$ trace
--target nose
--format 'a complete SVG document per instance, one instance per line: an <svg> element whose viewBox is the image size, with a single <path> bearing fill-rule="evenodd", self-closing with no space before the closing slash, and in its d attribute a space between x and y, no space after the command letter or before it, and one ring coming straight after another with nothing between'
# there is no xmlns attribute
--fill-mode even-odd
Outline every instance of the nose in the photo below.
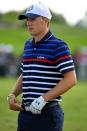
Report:
<svg viewBox="0 0 87 131"><path fill-rule="evenodd" d="M32 19L27 19L27 23L30 24L28 23L32 23Z"/></svg>

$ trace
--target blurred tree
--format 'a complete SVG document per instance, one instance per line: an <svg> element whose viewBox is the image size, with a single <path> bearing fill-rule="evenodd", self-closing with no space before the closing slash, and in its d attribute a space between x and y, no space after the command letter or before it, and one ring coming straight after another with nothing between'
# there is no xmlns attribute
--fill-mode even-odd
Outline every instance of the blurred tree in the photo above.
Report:
<svg viewBox="0 0 87 131"><path fill-rule="evenodd" d="M2 21L2 13L0 11L0 21Z"/></svg>
<svg viewBox="0 0 87 131"><path fill-rule="evenodd" d="M3 15L3 20L9 22L17 22L18 12L14 11L9 11L11 12L8 12L4 14Z"/></svg>
<svg viewBox="0 0 87 131"><path fill-rule="evenodd" d="M63 16L60 14L54 13L51 9L52 16L52 20L53 22L57 22L61 24L67 24L66 20L65 20L64 16Z"/></svg>
<svg viewBox="0 0 87 131"><path fill-rule="evenodd" d="M11 28L13 24L13 27L17 26L26 27L26 22L24 21L20 23L18 19L18 15L22 13L22 12L11 11L3 14L0 13L0 19L3 19L3 22L7 23L8 27L10 23ZM51 9L52 17L52 22L56 22L60 24L67 24L66 20L65 19L61 14L58 14L54 13ZM23 12L24 12L24 11L23 10Z"/></svg>

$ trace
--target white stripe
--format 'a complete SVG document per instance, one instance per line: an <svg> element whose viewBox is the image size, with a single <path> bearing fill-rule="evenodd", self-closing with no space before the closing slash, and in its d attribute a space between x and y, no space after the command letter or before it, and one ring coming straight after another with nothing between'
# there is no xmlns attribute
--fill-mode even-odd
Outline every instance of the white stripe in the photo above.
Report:
<svg viewBox="0 0 87 131"><path fill-rule="evenodd" d="M36 78L47 79L58 80L62 80L62 78L51 77L47 77L37 76L23 76L23 78Z"/></svg>
<svg viewBox="0 0 87 131"><path fill-rule="evenodd" d="M72 62L73 62L73 60L69 60L71 61L64 62L60 64L57 65L57 68L61 66L62 65Z"/></svg>
<svg viewBox="0 0 87 131"><path fill-rule="evenodd" d="M20 69L23 71L23 68Z"/></svg>
<svg viewBox="0 0 87 131"><path fill-rule="evenodd" d="M29 83L42 84L47 84L52 85L56 85L56 83L43 82L33 81L25 81L22 83Z"/></svg>
<svg viewBox="0 0 87 131"><path fill-rule="evenodd" d="M23 100L31 100L29 99L34 100L35 98L34 97L30 97L24 98L23 96ZM63 99L57 100L59 99L53 99L50 101L57 101L61 102L62 100ZM23 103L26 104L30 102L28 102L24 103L26 102Z"/></svg>
<svg viewBox="0 0 87 131"><path fill-rule="evenodd" d="M43 93L39 93L33 92L23 92L24 95L31 94L42 95L43 95Z"/></svg>
<svg viewBox="0 0 87 131"><path fill-rule="evenodd" d="M47 66L34 64L30 64L28 65L23 65L23 67L38 67L51 68L56 68L56 66Z"/></svg>
<svg viewBox="0 0 87 131"><path fill-rule="evenodd" d="M56 101L61 102L63 100L61 99L53 99L49 101Z"/></svg>
<svg viewBox="0 0 87 131"><path fill-rule="evenodd" d="M74 68L74 66L68 66L70 67L66 67L60 70L61 71L72 68Z"/></svg>
<svg viewBox="0 0 87 131"><path fill-rule="evenodd" d="M56 72L46 71L34 70L25 70L22 72L28 72L26 73L30 72L34 72L41 73L54 74L62 74L60 72Z"/></svg>
<svg viewBox="0 0 87 131"><path fill-rule="evenodd" d="M30 97L24 98L23 96L23 100L27 100L32 99L34 100L36 98L32 97Z"/></svg>
<svg viewBox="0 0 87 131"><path fill-rule="evenodd" d="M52 35L50 35L45 41L49 40L48 39L52 37Z"/></svg>
<svg viewBox="0 0 87 131"><path fill-rule="evenodd" d="M23 89L35 89L46 90L51 90L51 88L47 88L35 87L23 87Z"/></svg>

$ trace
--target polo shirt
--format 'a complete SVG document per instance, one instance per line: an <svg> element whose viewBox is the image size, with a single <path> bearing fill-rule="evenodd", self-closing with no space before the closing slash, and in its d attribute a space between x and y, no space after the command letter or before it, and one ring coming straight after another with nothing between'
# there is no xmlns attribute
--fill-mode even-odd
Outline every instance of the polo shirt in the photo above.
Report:
<svg viewBox="0 0 87 131"><path fill-rule="evenodd" d="M23 88L22 97L23 102L26 106L26 104L31 102L36 98L37 98L47 92L54 88L63 78L64 77L63 74L70 71L74 70L74 65L72 57L70 53L70 51L67 44L62 40L58 38L49 31L48 31L46 35L38 42L36 42L35 44L34 39L27 40L25 44L24 51L22 59L21 69L23 77L23 85L22 90ZM61 96L59 96L55 99L52 100L59 101L61 100Z"/></svg>

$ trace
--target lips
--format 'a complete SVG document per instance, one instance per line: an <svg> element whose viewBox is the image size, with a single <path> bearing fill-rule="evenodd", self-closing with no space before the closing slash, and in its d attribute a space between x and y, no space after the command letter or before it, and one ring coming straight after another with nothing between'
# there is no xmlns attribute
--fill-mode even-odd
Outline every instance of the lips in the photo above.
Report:
<svg viewBox="0 0 87 131"><path fill-rule="evenodd" d="M33 27L29 26L28 27L29 30L33 30Z"/></svg>

